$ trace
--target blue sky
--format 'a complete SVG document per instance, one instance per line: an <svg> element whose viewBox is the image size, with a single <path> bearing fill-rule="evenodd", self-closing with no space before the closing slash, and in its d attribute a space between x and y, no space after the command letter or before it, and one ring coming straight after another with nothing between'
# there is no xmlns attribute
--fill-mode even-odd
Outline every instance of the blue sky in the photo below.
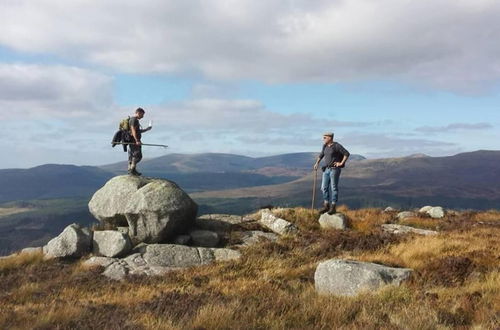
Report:
<svg viewBox="0 0 500 330"><path fill-rule="evenodd" d="M500 129L500 46L491 39L500 29L500 3L491 0L381 1L352 0L322 1L204 1L106 1L64 2L53 0L28 1L0 2L0 105L3 110L0 117L6 128L0 132L0 138L13 146L10 156L4 158L0 168L29 167L47 163L65 163L83 165L99 165L126 159L125 153L110 147L109 143L119 120L141 105L147 111L145 121L153 120L153 130L144 135L144 142L169 144L168 153L228 152L254 156L319 150L323 131L334 131L337 140L353 153L372 158L405 156L416 153L443 156L481 149L499 149ZM146 158L165 154L164 149L145 149Z"/></svg>

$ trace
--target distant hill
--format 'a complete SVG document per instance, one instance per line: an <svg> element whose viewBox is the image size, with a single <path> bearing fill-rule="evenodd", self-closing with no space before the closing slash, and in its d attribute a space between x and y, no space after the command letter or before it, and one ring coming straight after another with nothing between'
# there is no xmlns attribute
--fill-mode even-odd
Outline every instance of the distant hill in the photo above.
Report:
<svg viewBox="0 0 500 330"><path fill-rule="evenodd" d="M27 169L6 169L0 170L0 202L19 200L44 199L67 197L76 197L89 196L105 182L113 176L113 173L101 169L96 167L86 166L62 165L49 164Z"/></svg>
<svg viewBox="0 0 500 330"><path fill-rule="evenodd" d="M462 209L468 208L483 209L500 207L500 151L478 151L447 157L413 157L380 159L349 163L342 173L340 184L341 203L354 207L369 206L388 206L414 207L430 204ZM191 196L200 203L215 211L220 211L220 208L227 208L234 212L246 212L245 207L254 209L264 204L309 206L311 202L313 175L309 174L294 181L282 184L267 186L196 193ZM318 188L317 201L321 199ZM320 183L320 173L318 173L318 187Z"/></svg>
<svg viewBox="0 0 500 330"><path fill-rule="evenodd" d="M254 158L245 156L231 154L215 153L189 154L171 154L151 159L145 159L140 163L140 167L143 171L161 173L194 173L198 172L211 173L240 172L268 168L305 169L310 170L318 153L304 152L302 153L294 153L265 157ZM100 168L107 171L116 172L123 172L127 167L127 161L101 166ZM349 160L353 161L364 160L365 158L359 155L352 155Z"/></svg>

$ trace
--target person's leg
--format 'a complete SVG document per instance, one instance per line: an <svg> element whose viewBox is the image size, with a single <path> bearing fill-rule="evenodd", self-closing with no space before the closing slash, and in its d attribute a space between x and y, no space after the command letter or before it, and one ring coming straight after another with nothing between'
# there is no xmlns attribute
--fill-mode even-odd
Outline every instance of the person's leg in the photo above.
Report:
<svg viewBox="0 0 500 330"><path fill-rule="evenodd" d="M330 169L327 168L322 174L322 181L321 188L323 199L323 207L320 211L320 214L327 212L329 210L330 196L329 190L330 184Z"/></svg>
<svg viewBox="0 0 500 330"><path fill-rule="evenodd" d="M130 167L129 174L136 175L142 175L136 170L136 166L138 162L142 159L141 146L134 145L130 145L131 154L132 154Z"/></svg>
<svg viewBox="0 0 500 330"><path fill-rule="evenodd" d="M330 177L330 181L332 198L332 202L330 207L329 214L333 214L336 213L336 207L338 199L338 184L341 171L341 168L334 168L331 170Z"/></svg>

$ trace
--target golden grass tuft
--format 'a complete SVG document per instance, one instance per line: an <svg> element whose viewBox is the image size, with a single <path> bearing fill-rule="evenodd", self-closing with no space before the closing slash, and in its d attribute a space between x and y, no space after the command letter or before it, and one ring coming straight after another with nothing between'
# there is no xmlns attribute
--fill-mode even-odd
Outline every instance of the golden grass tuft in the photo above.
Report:
<svg viewBox="0 0 500 330"><path fill-rule="evenodd" d="M43 262L44 257L42 252L33 252L31 253L22 253L14 254L0 260L0 273L6 272L12 269L16 269L23 266L35 264Z"/></svg>

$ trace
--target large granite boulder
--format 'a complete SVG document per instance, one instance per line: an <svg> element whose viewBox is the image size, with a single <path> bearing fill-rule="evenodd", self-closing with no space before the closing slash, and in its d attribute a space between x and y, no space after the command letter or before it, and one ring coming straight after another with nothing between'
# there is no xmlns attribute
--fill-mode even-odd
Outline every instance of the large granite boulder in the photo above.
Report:
<svg viewBox="0 0 500 330"><path fill-rule="evenodd" d="M371 291L376 290L385 285L400 285L403 281L408 279L412 272L412 269L400 268L394 268L372 263L336 259L332 259L320 263L316 269L314 277L316 290L321 294L329 294L343 296L353 296L363 291Z"/></svg>
<svg viewBox="0 0 500 330"><path fill-rule="evenodd" d="M115 177L110 180L94 194L89 204L89 210L100 221L115 227L129 226L128 234L135 245L140 242L155 243L165 241L186 230L194 224L198 208L196 203L180 188L173 182L168 180L125 175Z"/></svg>
<svg viewBox="0 0 500 330"><path fill-rule="evenodd" d="M131 242L128 236L118 231L108 230L102 231L95 231L93 237L93 253L98 256L112 257L123 256L131 250L132 246Z"/></svg>
<svg viewBox="0 0 500 330"><path fill-rule="evenodd" d="M90 252L92 239L92 235L89 229L83 228L77 224L71 224L65 228L61 234L48 242L43 248L43 252L46 258L51 258L80 257Z"/></svg>

